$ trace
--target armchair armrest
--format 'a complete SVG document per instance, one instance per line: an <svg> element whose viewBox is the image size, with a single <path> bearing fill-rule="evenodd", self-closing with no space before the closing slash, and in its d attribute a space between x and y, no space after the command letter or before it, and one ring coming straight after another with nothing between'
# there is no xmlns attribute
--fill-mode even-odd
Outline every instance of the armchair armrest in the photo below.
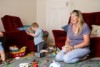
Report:
<svg viewBox="0 0 100 67"><path fill-rule="evenodd" d="M61 30L52 30L54 37L55 38L62 37L66 37L67 33L65 31Z"/></svg>
<svg viewBox="0 0 100 67"><path fill-rule="evenodd" d="M67 33L65 31L61 30L52 30L52 34L53 33L56 46L61 49L62 47L65 43Z"/></svg>
<svg viewBox="0 0 100 67"><path fill-rule="evenodd" d="M14 31L10 32L4 32L4 37L6 37L7 39L11 38L9 39L14 38L21 38L25 36L25 38L28 37L26 32L24 31Z"/></svg>
<svg viewBox="0 0 100 67"><path fill-rule="evenodd" d="M90 38L91 43L90 41L90 49L91 51L90 56L95 57L100 57L100 37L94 37Z"/></svg>
<svg viewBox="0 0 100 67"><path fill-rule="evenodd" d="M24 31L15 31L13 32L4 32L4 34L6 46L13 45L17 45L20 49L20 47L25 46L29 43L27 43L28 41L28 37L26 32ZM7 48L8 48L8 47L7 46Z"/></svg>

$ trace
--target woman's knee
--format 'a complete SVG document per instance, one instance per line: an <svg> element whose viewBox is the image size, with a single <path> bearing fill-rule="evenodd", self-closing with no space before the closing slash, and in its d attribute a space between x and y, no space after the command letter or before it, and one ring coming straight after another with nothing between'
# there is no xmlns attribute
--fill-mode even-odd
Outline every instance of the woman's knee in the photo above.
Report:
<svg viewBox="0 0 100 67"><path fill-rule="evenodd" d="M62 60L61 59L61 56L57 55L56 55L55 59L58 61Z"/></svg>
<svg viewBox="0 0 100 67"><path fill-rule="evenodd" d="M55 58L57 61L63 61L63 58L61 57L65 56L61 53L58 53Z"/></svg>
<svg viewBox="0 0 100 67"><path fill-rule="evenodd" d="M64 62L67 63L75 63L79 61L79 58L75 58L73 59L72 57L68 56L64 56L63 59Z"/></svg>
<svg viewBox="0 0 100 67"><path fill-rule="evenodd" d="M70 57L66 56L65 57L64 55L63 60L65 63L70 63L71 61Z"/></svg>

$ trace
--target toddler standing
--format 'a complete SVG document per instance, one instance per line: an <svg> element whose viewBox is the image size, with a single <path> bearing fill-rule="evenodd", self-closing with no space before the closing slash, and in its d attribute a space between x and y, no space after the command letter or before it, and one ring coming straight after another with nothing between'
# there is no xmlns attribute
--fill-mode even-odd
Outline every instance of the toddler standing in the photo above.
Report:
<svg viewBox="0 0 100 67"><path fill-rule="evenodd" d="M45 44L43 37L43 32L41 28L38 27L40 26L36 23L32 23L31 25L31 29L35 31L35 33L27 33L30 35L34 37L34 42L37 47L37 52L40 52L43 48Z"/></svg>

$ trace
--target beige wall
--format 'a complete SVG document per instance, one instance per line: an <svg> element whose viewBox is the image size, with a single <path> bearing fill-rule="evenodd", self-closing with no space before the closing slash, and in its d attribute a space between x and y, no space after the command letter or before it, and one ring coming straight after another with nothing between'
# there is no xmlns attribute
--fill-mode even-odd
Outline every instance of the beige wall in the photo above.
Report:
<svg viewBox="0 0 100 67"><path fill-rule="evenodd" d="M19 16L21 19L24 25L25 24L30 24L35 21L36 21L36 4L35 0L0 0L0 18L4 16L5 15L10 15ZM3 25L2 27L1 19L0 21L0 30L3 30Z"/></svg>
<svg viewBox="0 0 100 67"><path fill-rule="evenodd" d="M96 12L100 11L100 0L69 0L68 6L66 6L70 8L67 8L71 10L76 9L81 10L83 12ZM46 26L46 11L45 4L47 0L37 0L37 5L36 6L37 12L36 10L37 14L36 12L37 16L36 18L38 19L35 19L39 22L42 22L40 24L44 29ZM53 38L51 34L53 33L50 33L50 37L51 37ZM52 42L53 40L51 38L50 38L51 40ZM58 22L57 24L59 25ZM66 19L68 19L67 17ZM52 5L52 4L51 3L51 5ZM66 23L65 22L65 24L66 24ZM48 26L48 25L47 24L47 26ZM62 25L61 24L61 26L62 26Z"/></svg>
<svg viewBox="0 0 100 67"><path fill-rule="evenodd" d="M69 2L68 6L65 6L70 8L67 8L71 10L76 9L81 10L83 12L95 12L100 11L100 0L69 0ZM45 5L47 0L36 0L36 20L40 25L42 27L45 29L46 27L46 5ZM67 17L66 19L68 19ZM70 4L70 2L71 2L71 3ZM52 5L52 4L51 3L51 5Z"/></svg>
<svg viewBox="0 0 100 67"><path fill-rule="evenodd" d="M46 29L46 10L45 1L47 0L36 0L36 22L38 23L41 28Z"/></svg>
<svg viewBox="0 0 100 67"><path fill-rule="evenodd" d="M100 0L73 0L73 2L75 6L75 8L81 10L83 12L95 12L100 11Z"/></svg>

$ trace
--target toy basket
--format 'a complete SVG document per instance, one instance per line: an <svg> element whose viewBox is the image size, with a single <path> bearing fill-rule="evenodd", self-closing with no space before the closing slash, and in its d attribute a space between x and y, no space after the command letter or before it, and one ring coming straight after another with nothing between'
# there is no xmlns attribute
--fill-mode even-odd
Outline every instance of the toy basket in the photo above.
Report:
<svg viewBox="0 0 100 67"><path fill-rule="evenodd" d="M13 58L18 57L23 57L25 54L25 52L20 52L16 53L13 54L12 52L11 55Z"/></svg>
<svg viewBox="0 0 100 67"><path fill-rule="evenodd" d="M26 47L22 47L19 51L15 52L10 52L11 56L11 57L15 58L16 57L23 57L25 55Z"/></svg>

